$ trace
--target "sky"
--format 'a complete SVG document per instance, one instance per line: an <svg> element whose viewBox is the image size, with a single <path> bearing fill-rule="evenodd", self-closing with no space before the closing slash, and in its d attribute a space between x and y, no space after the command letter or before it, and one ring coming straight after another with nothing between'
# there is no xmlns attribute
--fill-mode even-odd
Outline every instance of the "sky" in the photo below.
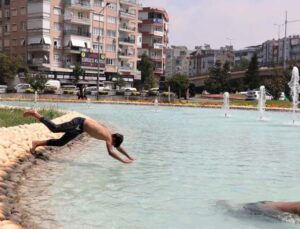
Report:
<svg viewBox="0 0 300 229"><path fill-rule="evenodd" d="M280 27L280 37L284 37L284 31L285 11L288 11L288 21L300 20L300 0L141 0L142 6L160 7L165 8L169 15L170 19L169 25L170 29L169 37L170 39L169 45L184 45L191 49L199 45L210 44L212 48L219 48L222 46L233 44L234 49L241 49L253 45L259 45L265 41L278 38L278 32ZM287 35L300 35L300 22L289 22L287 28ZM277 26L273 24L283 25Z"/></svg>

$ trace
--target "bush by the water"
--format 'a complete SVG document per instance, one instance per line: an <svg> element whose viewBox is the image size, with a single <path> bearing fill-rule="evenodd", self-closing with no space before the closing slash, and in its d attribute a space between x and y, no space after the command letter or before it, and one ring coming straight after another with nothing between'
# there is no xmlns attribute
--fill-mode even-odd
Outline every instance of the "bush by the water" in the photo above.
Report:
<svg viewBox="0 0 300 229"><path fill-rule="evenodd" d="M24 118L23 115L24 110L22 109L16 109L12 108L12 109L5 108L1 108L0 111L0 127L7 127L20 125L25 124L35 123L38 122L34 118L28 117ZM39 111L43 116L49 119L53 119L63 115L63 113L50 109L44 109Z"/></svg>

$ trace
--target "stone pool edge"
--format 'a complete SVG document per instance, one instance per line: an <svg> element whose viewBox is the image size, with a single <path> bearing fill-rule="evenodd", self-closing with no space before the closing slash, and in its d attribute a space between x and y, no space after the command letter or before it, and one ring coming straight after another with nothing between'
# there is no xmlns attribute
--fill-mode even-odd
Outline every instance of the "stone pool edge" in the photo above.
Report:
<svg viewBox="0 0 300 229"><path fill-rule="evenodd" d="M0 128L0 203L0 228L7 229L22 229L22 218L21 214L18 210L16 201L19 197L17 193L17 188L21 181L25 170L36 164L37 159L29 152L31 145L31 141L34 139L39 139L58 138L63 134L59 133L51 133L43 124L37 123L29 124L5 128ZM61 111L65 114L53 120L56 123L61 123L69 120L75 117L87 117L79 113L68 111ZM39 151L46 155L50 152L53 153L53 148L47 147L40 147ZM15 107L7 106L2 108L17 108Z"/></svg>

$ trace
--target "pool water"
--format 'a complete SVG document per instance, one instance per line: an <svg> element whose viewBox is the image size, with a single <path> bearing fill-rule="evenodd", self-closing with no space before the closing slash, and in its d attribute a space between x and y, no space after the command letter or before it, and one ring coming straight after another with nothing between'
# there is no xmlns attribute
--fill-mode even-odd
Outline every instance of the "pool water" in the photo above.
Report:
<svg viewBox="0 0 300 229"><path fill-rule="evenodd" d="M70 158L65 154L61 160L55 157L36 173L34 177L23 184L25 190L35 184L39 190L24 194L28 213L34 221L46 220L48 224L43 228L51 228L49 225L60 225L52 228L197 228L215 229L226 228L230 229L271 228L300 228L297 224L282 222L261 217L245 216L230 213L216 206L217 200L230 200L239 203L267 200L276 201L300 201L300 171L299 167L300 157L300 127L287 124L291 121L291 114L267 112L268 121L258 121L259 113L254 111L231 111L231 118L224 118L221 110L212 109L161 107L156 112L153 106L93 105L89 107L85 104L59 104L60 108L78 111L106 124L114 130L122 133L126 136L123 145L136 160L133 164L123 164L108 156L104 142L92 140L85 146L75 149ZM47 208L47 213L38 210Z"/></svg>

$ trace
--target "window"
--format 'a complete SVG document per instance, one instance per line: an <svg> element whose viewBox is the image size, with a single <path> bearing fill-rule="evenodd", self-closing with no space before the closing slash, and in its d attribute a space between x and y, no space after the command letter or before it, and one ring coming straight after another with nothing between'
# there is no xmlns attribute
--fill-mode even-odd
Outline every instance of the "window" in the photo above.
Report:
<svg viewBox="0 0 300 229"><path fill-rule="evenodd" d="M100 14L93 14L93 20L98 21L104 22L104 16Z"/></svg>
<svg viewBox="0 0 300 229"><path fill-rule="evenodd" d="M106 47L106 51L111 52L115 52L116 50L116 46L114 45L108 44Z"/></svg>
<svg viewBox="0 0 300 229"><path fill-rule="evenodd" d="M26 22L22 22L20 23L21 29L22 31L26 31Z"/></svg>
<svg viewBox="0 0 300 229"><path fill-rule="evenodd" d="M57 63L61 63L62 62L61 59L61 55L57 54L55 54L54 57L54 62Z"/></svg>
<svg viewBox="0 0 300 229"><path fill-rule="evenodd" d="M15 31L13 32L17 31L17 24L12 24L12 31Z"/></svg>
<svg viewBox="0 0 300 229"><path fill-rule="evenodd" d="M102 6L103 5L103 1L101 0L94 0L94 5L98 6Z"/></svg>
<svg viewBox="0 0 300 229"><path fill-rule="evenodd" d="M109 23L116 24L117 22L117 18L116 17L108 16L107 19L108 24Z"/></svg>
<svg viewBox="0 0 300 229"><path fill-rule="evenodd" d="M20 14L22 15L26 15L26 8L25 7L21 7L20 10Z"/></svg>
<svg viewBox="0 0 300 229"><path fill-rule="evenodd" d="M54 47L57 48L61 48L61 39L54 39Z"/></svg>
<svg viewBox="0 0 300 229"><path fill-rule="evenodd" d="M59 31L63 30L62 29L62 24L60 23L54 23L54 30Z"/></svg>
<svg viewBox="0 0 300 229"><path fill-rule="evenodd" d="M21 46L25 46L26 44L25 38L21 38L20 40L20 44Z"/></svg>
<svg viewBox="0 0 300 229"><path fill-rule="evenodd" d="M13 16L17 16L17 9L12 9L11 12L12 17Z"/></svg>
<svg viewBox="0 0 300 229"><path fill-rule="evenodd" d="M110 37L116 37L116 31L111 30L107 30L107 36Z"/></svg>
<svg viewBox="0 0 300 229"><path fill-rule="evenodd" d="M4 27L4 32L10 32L10 28L9 24L5 24Z"/></svg>
<svg viewBox="0 0 300 229"><path fill-rule="evenodd" d="M100 50L103 51L103 44L100 44L100 45L97 43L93 43L93 50L97 50L98 52L100 46Z"/></svg>
<svg viewBox="0 0 300 229"><path fill-rule="evenodd" d="M101 35L99 36L103 36L104 32L105 31L101 28L93 28L93 35L97 36Z"/></svg>
<svg viewBox="0 0 300 229"><path fill-rule="evenodd" d="M54 15L61 15L62 13L62 9L57 7L54 7L53 11Z"/></svg>
<svg viewBox="0 0 300 229"><path fill-rule="evenodd" d="M6 18L10 18L10 11L9 10L5 10L5 16Z"/></svg>
<svg viewBox="0 0 300 229"><path fill-rule="evenodd" d="M106 64L109 65L115 65L116 61L115 59L111 59L107 58L106 60Z"/></svg>
<svg viewBox="0 0 300 229"><path fill-rule="evenodd" d="M112 3L111 1L110 5L107 6L107 8L114 10L118 9L117 8L117 4L116 3Z"/></svg>

